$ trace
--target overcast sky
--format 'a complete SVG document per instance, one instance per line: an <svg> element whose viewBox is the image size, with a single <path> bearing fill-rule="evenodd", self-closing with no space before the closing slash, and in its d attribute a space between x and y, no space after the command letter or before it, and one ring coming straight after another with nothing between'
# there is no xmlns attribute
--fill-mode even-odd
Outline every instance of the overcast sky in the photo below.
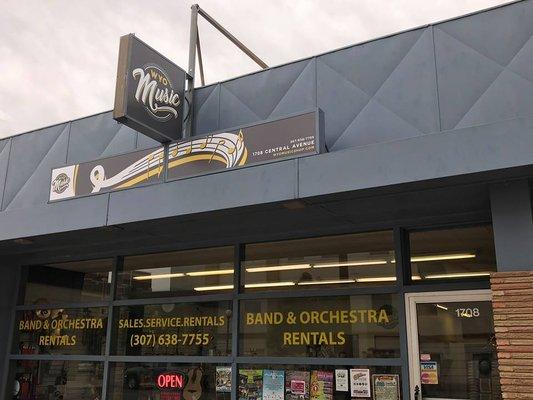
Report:
<svg viewBox="0 0 533 400"><path fill-rule="evenodd" d="M0 0L0 138L111 109L113 105L119 36L132 32L184 68L188 65L188 38L191 1L178 0ZM202 7L271 66L284 63L395 32L479 10L507 2L499 0L229 0L199 0ZM257 70L257 66L201 19L199 28L207 84Z"/></svg>

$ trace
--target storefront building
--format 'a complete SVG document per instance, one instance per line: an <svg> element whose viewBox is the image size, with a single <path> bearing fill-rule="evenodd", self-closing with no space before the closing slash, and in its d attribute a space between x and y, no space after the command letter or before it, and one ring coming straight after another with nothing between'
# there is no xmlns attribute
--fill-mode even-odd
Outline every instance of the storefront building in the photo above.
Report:
<svg viewBox="0 0 533 400"><path fill-rule="evenodd" d="M113 120L108 112L0 140L0 315L0 349L5 355L0 371L4 399L220 400L461 399L524 399L533 397L533 71L533 1L524 1L408 31L194 90L193 140L183 145L163 145ZM231 168L215 169L216 163L230 162L214 149L209 157L196 156L204 171L196 174L179 157L204 149L225 144L235 136ZM263 140L296 133L304 139L290 142L312 152L289 158L284 147L264 147ZM138 155L147 162L146 177L126 181L109 179ZM91 171L90 184L83 186L84 171ZM68 171L76 171L71 193Z"/></svg>

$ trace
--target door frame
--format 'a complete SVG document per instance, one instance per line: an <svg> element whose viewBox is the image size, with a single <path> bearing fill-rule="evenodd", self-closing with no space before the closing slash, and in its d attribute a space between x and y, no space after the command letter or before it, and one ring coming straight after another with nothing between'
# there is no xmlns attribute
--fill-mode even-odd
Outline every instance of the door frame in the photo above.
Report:
<svg viewBox="0 0 533 400"><path fill-rule="evenodd" d="M474 301L492 301L492 293L490 289L484 289L482 290L471 290L449 291L429 292L407 293L405 295L406 320L407 336L410 387L409 391L411 400L414 400L414 389L417 384L421 390L420 375L420 360L418 334L418 327L416 311L416 304L422 303Z"/></svg>

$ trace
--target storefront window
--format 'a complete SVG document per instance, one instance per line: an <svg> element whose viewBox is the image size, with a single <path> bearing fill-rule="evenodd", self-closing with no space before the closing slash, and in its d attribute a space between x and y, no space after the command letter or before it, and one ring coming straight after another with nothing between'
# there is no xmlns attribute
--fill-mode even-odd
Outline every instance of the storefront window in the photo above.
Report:
<svg viewBox="0 0 533 400"><path fill-rule="evenodd" d="M397 400L401 391L400 368L392 366L377 367L341 365L336 366L324 365L309 366L305 365L243 365L239 365L238 400L254 400L264 398L272 399L299 400L321 399L328 400L348 400L356 398L393 399Z"/></svg>
<svg viewBox="0 0 533 400"><path fill-rule="evenodd" d="M119 298L136 298L196 295L218 293L226 293L233 288L234 260L234 247L224 247L145 255L139 256L125 257L123 269L118 274L117 292Z"/></svg>
<svg viewBox="0 0 533 400"><path fill-rule="evenodd" d="M476 279L488 278L491 272L496 271L496 262L492 227L487 225L473 227L445 229L415 232L410 233L411 263L413 282L423 281L428 282L453 279L452 280Z"/></svg>
<svg viewBox="0 0 533 400"><path fill-rule="evenodd" d="M240 354L244 356L306 357L341 358L384 358L399 357L400 353L398 318L398 308L396 295L384 294L382 295L369 295L334 297L292 298L251 300L241 301L240 340Z"/></svg>
<svg viewBox="0 0 533 400"><path fill-rule="evenodd" d="M83 361L63 361L59 360L47 361L37 361L21 360L11 363L12 386L12 399L21 400L68 400L72 399L81 400L98 400L102 398L103 363Z"/></svg>
<svg viewBox="0 0 533 400"><path fill-rule="evenodd" d="M116 355L137 355L141 356L152 355L218 356L223 356L231 354L231 336L232 304L229 300L221 302L183 303L175 304L139 305L116 307L117 315L114 326L117 338L116 347Z"/></svg>
<svg viewBox="0 0 533 400"><path fill-rule="evenodd" d="M110 367L110 378L107 398L115 400L229 400L231 396L231 367L227 365L203 364L150 363L136 362L138 363L113 363Z"/></svg>
<svg viewBox="0 0 533 400"><path fill-rule="evenodd" d="M418 332L419 353L421 358L420 367L421 391L423 398L446 398L489 399L493 400L501 398L499 394L499 378L496 343L494 332L492 306L489 300L464 302L422 303L416 305Z"/></svg>
<svg viewBox="0 0 533 400"><path fill-rule="evenodd" d="M246 291L269 290L303 290L316 289L391 284L396 280L395 270L394 241L392 231L377 232L275 242L262 243L247 245L243 265L243 283Z"/></svg>
<svg viewBox="0 0 533 400"><path fill-rule="evenodd" d="M108 308L81 308L49 309L18 311L16 315L16 322L12 353L17 354L31 355L36 354L98 355L104 354L107 325L107 318Z"/></svg>
<svg viewBox="0 0 533 400"><path fill-rule="evenodd" d="M96 260L40 265L28 267L26 285L21 286L24 304L45 304L67 302L80 302L101 301L109 298L113 263L113 259Z"/></svg>

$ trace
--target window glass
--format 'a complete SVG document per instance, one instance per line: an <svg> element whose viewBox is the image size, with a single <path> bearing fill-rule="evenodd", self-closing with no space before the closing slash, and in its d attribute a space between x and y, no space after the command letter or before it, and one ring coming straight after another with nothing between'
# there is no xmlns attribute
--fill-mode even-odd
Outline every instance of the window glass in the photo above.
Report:
<svg viewBox="0 0 533 400"><path fill-rule="evenodd" d="M123 269L118 275L117 293L119 298L134 298L195 295L229 292L233 287L234 261L234 247L224 247L135 256L125 257Z"/></svg>
<svg viewBox="0 0 533 400"><path fill-rule="evenodd" d="M382 366L376 367L341 365L334 366L326 365L316 365L312 366L283 364L285 365L239 365L238 400L254 400L264 398L271 398L289 400L308 400L313 399L334 400L349 400L355 398L393 399L399 399L401 391L400 368L391 366Z"/></svg>
<svg viewBox="0 0 533 400"><path fill-rule="evenodd" d="M21 311L17 311L15 330L13 341L13 353L29 355L36 354L104 355L108 308L99 308L82 308L48 309Z"/></svg>
<svg viewBox="0 0 533 400"><path fill-rule="evenodd" d="M231 333L232 303L228 301L218 302L189 303L125 306L117 307L117 315L114 327L117 339L116 346L116 355L175 355L198 356L221 356L231 354Z"/></svg>
<svg viewBox="0 0 533 400"><path fill-rule="evenodd" d="M365 285L381 285L395 282L394 240L392 231L377 232L275 242L246 245L245 258L242 275L245 291L282 289L286 290L303 289L317 289L327 287L349 287Z"/></svg>
<svg viewBox="0 0 533 400"><path fill-rule="evenodd" d="M421 389L423 398L499 399L499 378L496 342L494 331L492 305L490 301L469 301L463 302L417 303L416 307L418 330L419 354L424 355L425 361L420 361L420 369Z"/></svg>
<svg viewBox="0 0 533 400"><path fill-rule="evenodd" d="M67 302L78 302L101 301L109 298L113 263L112 259L86 261L39 265L28 267L26 285L20 285L24 290L23 296L24 304L41 304Z"/></svg>
<svg viewBox="0 0 533 400"><path fill-rule="evenodd" d="M250 300L242 301L240 325L240 354L244 356L271 356L361 358L399 357L398 308L396 296L389 294L368 295L332 297L293 298Z"/></svg>
<svg viewBox="0 0 533 400"><path fill-rule="evenodd" d="M473 227L445 229L415 232L410 233L412 278L414 282L429 282L450 279L458 280L488 278L491 272L496 270L496 262L492 227L487 225Z"/></svg>
<svg viewBox="0 0 533 400"><path fill-rule="evenodd" d="M21 360L11 363L12 389L12 399L23 400L68 400L72 399L81 400L96 400L102 398L103 363L84 361L62 361L58 360L46 361L37 361Z"/></svg>
<svg viewBox="0 0 533 400"><path fill-rule="evenodd" d="M116 400L228 400L231 396L231 367L227 365L199 364L155 363L111 363L110 368L110 379L107 399Z"/></svg>

